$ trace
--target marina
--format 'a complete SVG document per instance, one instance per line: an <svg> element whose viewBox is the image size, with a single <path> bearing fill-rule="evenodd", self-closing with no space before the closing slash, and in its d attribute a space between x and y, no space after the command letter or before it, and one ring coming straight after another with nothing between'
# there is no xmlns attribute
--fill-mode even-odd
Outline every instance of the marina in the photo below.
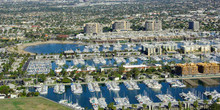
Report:
<svg viewBox="0 0 220 110"><path fill-rule="evenodd" d="M90 91L87 85L82 84L83 93L79 94L74 94L71 90L71 86L66 86L66 90L64 94L57 94L53 93L53 87L49 87L48 90L48 94L42 96L58 102L62 99L63 99L64 95L71 97L69 102L77 103L81 106L84 107L93 108L93 107L90 102L88 103L83 100L90 100L90 98L95 97L96 97L98 101L99 98L105 98L106 103L108 104L112 102L115 102L114 98L127 98L129 102L130 104L125 107L131 107L130 103L131 104L139 104L141 103L137 100L137 96L140 95L143 97L146 96L144 99L146 99L151 102L152 101L151 105L154 106L158 106L162 101L156 96L159 95L167 95L170 99L169 101L175 101L172 103L174 104L178 104L175 100L176 100L185 101L184 97L181 97L180 93L184 93L186 94L189 92L198 94L200 99L204 100L209 98L204 94L206 90L211 91L217 90L215 91L220 92L220 86L214 86L206 87L199 84L197 87L192 87L194 88L188 87L181 88L177 87L171 87L170 84L165 81L161 81L158 83L162 85L161 89L152 89L147 86L143 83L141 82L136 84L140 87L140 90L128 90L124 84L122 83L119 84L120 90L112 92L114 91L112 89L111 92L105 84L100 84L100 92L90 92ZM121 105L116 105L116 102L115 105L118 109L122 107ZM173 99L169 96L171 95L172 96L174 100L170 100ZM162 105L164 105L163 102ZM147 99L149 98L150 100ZM186 103L188 102L183 102Z"/></svg>

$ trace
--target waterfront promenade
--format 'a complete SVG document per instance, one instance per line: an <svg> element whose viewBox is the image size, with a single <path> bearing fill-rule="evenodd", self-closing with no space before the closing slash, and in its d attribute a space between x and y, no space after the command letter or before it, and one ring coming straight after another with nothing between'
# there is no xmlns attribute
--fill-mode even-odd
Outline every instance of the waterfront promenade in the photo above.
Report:
<svg viewBox="0 0 220 110"><path fill-rule="evenodd" d="M220 78L220 74L216 75L214 75L204 76L186 77L185 75L185 77L171 78L169 79L183 79L181 80L190 79L197 79L212 78ZM168 78L161 78L157 79L140 79L134 80L132 81L141 82L145 80L156 80L160 81L161 79L161 81L166 79ZM127 80L119 80L114 82L121 83L125 81ZM34 87L37 85L25 85L25 87ZM49 86L54 86L58 83L53 83L55 84L45 84ZM101 81L99 82L96 83L103 84L107 81ZM89 82L80 82L80 84L86 84ZM62 83L65 85L71 85L71 83Z"/></svg>

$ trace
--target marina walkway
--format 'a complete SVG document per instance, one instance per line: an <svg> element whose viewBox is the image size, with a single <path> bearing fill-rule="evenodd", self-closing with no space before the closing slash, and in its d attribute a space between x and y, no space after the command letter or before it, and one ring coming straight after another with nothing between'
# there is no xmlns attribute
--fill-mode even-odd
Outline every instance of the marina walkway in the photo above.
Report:
<svg viewBox="0 0 220 110"><path fill-rule="evenodd" d="M203 82L204 83L209 86L214 85L219 85L219 81L218 83L216 80L209 78L200 78L199 80Z"/></svg>
<svg viewBox="0 0 220 110"><path fill-rule="evenodd" d="M154 110L158 108L159 108L159 106L162 108L167 108L168 107L168 103L170 102L159 102L155 103L150 103L146 104L148 109L149 110ZM183 108L192 108L192 106L194 102L190 101L180 101L183 102ZM171 102L172 108L179 105L178 102L178 101L174 102ZM137 108L143 107L143 104L133 104L137 106ZM116 105L114 106L118 109L123 107L123 105ZM130 105L124 105L125 109L126 108L132 107L132 104L128 104ZM200 104L203 104L203 100L198 100L199 105Z"/></svg>
<svg viewBox="0 0 220 110"><path fill-rule="evenodd" d="M198 86L198 84L193 81L189 79L184 79L184 82L190 85L191 86L196 87L194 86Z"/></svg>

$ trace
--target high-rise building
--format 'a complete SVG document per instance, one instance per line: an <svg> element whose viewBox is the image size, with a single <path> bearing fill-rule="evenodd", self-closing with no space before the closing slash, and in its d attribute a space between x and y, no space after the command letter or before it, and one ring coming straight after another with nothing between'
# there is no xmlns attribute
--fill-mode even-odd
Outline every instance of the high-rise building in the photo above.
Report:
<svg viewBox="0 0 220 110"><path fill-rule="evenodd" d="M132 30L130 28L131 24L127 21L115 21L113 22L112 23L112 27L113 31L127 31Z"/></svg>
<svg viewBox="0 0 220 110"><path fill-rule="evenodd" d="M147 20L145 23L146 32L147 31L162 31L162 22L159 20Z"/></svg>
<svg viewBox="0 0 220 110"><path fill-rule="evenodd" d="M95 34L102 33L103 29L102 30L102 25L101 25L98 23L87 23L85 24L84 25L84 33L89 34Z"/></svg>
<svg viewBox="0 0 220 110"><path fill-rule="evenodd" d="M190 21L189 24L189 29L192 29L194 31L199 31L199 26L200 28L199 23L198 21Z"/></svg>

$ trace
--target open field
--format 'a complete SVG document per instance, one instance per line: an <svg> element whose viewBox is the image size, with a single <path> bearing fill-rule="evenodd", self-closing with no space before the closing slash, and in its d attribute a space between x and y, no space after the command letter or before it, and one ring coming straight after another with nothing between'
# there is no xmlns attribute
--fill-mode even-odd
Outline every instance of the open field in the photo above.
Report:
<svg viewBox="0 0 220 110"><path fill-rule="evenodd" d="M71 109L56 103L48 100L41 97L29 97L25 98L9 99L1 99L0 102L0 110L71 110Z"/></svg>

